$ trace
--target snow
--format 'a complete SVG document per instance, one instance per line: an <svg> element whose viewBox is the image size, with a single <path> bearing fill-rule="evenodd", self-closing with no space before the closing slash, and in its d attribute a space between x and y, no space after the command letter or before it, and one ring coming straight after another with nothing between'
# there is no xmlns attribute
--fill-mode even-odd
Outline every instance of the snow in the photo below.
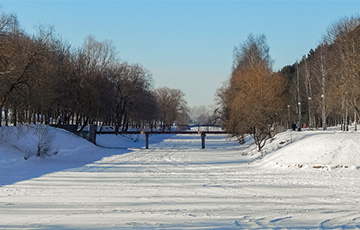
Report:
<svg viewBox="0 0 360 230"><path fill-rule="evenodd" d="M336 132L332 131L328 132L313 131L301 132L295 132L290 131L280 134L275 138L282 139L286 139L287 145L276 151L268 155L261 161L256 162L255 164L271 168L308 168L321 168L329 170L336 168L347 168L356 169L360 168L360 142L358 141L360 138L360 133L354 132L347 133L343 132ZM290 139L295 137L296 143L288 144Z"/></svg>
<svg viewBox="0 0 360 230"><path fill-rule="evenodd" d="M267 144L262 154L257 151L250 137L246 138L246 144L240 145L234 140L223 134L206 135L206 149L201 149L201 135L150 135L150 149L144 149L145 140L144 135L99 135L96 142L103 147L96 146L74 135L62 130L48 127L46 132L51 138L51 152L57 154L42 158L35 157L37 146L40 140L37 130L43 132L44 128L33 127L2 127L0 132L0 229L328 229L351 229L360 228L360 205L359 201L360 187L359 134L355 132L319 131L286 132L279 134Z"/></svg>

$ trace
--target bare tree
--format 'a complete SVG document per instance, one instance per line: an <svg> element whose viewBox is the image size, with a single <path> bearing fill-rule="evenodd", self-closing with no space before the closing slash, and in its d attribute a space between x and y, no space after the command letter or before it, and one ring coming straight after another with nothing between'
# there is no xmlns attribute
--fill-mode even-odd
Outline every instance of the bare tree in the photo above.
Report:
<svg viewBox="0 0 360 230"><path fill-rule="evenodd" d="M146 101L147 101L149 106L152 105L156 108L152 100L154 96L150 93L151 83L151 77L147 71L142 67L138 65L131 65L127 63L121 63L114 67L109 73L109 78L112 84L111 95L111 100L112 110L114 115L115 125L115 131L118 132L122 124L123 130L127 130L126 129L131 117L129 116L133 113L137 120L142 120L143 117L137 115L142 114L142 109L151 110L148 106L138 106ZM149 100L144 100L146 98Z"/></svg>
<svg viewBox="0 0 360 230"><path fill-rule="evenodd" d="M206 106L202 105L204 106L197 106L190 108L189 112L190 118L191 118L193 122L204 124L207 124L211 122L213 114L213 108L212 110L211 106Z"/></svg>
<svg viewBox="0 0 360 230"><path fill-rule="evenodd" d="M13 121L16 126L17 121L24 122L32 114L29 112L30 102L31 85L36 82L41 82L39 75L42 71L38 67L44 61L45 40L39 39L41 36L31 38L19 30L16 26L17 21L15 19L7 21L16 24L10 26L11 30L3 32L0 38L0 47L7 55L2 56L1 67L2 69L0 79L1 84L0 97L0 108L6 107L5 112L5 117L7 117L8 108L12 108ZM7 28L3 26L2 28Z"/></svg>
<svg viewBox="0 0 360 230"><path fill-rule="evenodd" d="M233 72L230 79L230 85L225 94L227 111L226 112L226 129L236 135L241 135L248 133L253 136L259 151L263 148L267 140L273 136L274 124L276 122L278 114L284 106L282 91L284 87L283 77L279 74L274 74L271 69L271 61L268 53L269 49L266 43L265 36L262 35L257 37L250 35L248 40L235 49Z"/></svg>
<svg viewBox="0 0 360 230"><path fill-rule="evenodd" d="M349 111L350 107L354 112L353 116L355 124L355 128L356 130L357 119L359 112L358 104L360 101L360 94L358 89L360 86L359 77L360 67L359 63L360 57L359 53L360 49L359 45L360 39L359 40L360 30L360 17L348 17L340 19L329 27L325 36L322 42L326 44L332 49L330 54L332 58L329 60L333 76L337 85L336 90L342 99L343 129L348 131L348 123L350 115Z"/></svg>
<svg viewBox="0 0 360 230"><path fill-rule="evenodd" d="M162 124L163 130L166 127L170 127L172 123L176 122L182 125L188 123L188 108L187 103L184 98L185 94L181 90L175 89L171 89L167 87L163 87L155 90L156 97L157 99L158 107L160 111L160 119Z"/></svg>
<svg viewBox="0 0 360 230"><path fill-rule="evenodd" d="M101 105L101 95L108 89L103 85L106 84L106 79L103 79L107 76L106 71L111 68L115 61L115 49L109 41L100 42L96 41L93 37L89 36L85 41L82 48L77 52L75 73L80 81L77 96L77 124L83 123L82 129L86 125L93 122L99 116Z"/></svg>

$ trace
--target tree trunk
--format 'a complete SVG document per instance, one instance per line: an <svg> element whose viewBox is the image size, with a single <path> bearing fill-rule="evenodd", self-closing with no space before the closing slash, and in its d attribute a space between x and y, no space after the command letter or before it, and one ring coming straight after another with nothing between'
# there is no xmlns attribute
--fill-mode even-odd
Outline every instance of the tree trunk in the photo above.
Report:
<svg viewBox="0 0 360 230"><path fill-rule="evenodd" d="M322 124L323 130L325 130L327 129L326 116L326 97L325 93L326 89L326 81L325 77L326 75L324 63L325 62L325 58L322 52L321 54L321 64L320 68L322 77L321 83L322 97Z"/></svg>
<svg viewBox="0 0 360 230"><path fill-rule="evenodd" d="M87 117L88 118L84 119L83 123L79 131L81 131L86 127L89 122L89 119L91 118Z"/></svg>
<svg viewBox="0 0 360 230"><path fill-rule="evenodd" d="M357 130L357 117L356 106L357 108L355 97L354 100L354 108L355 106L354 111L354 126L356 132Z"/></svg>
<svg viewBox="0 0 360 230"><path fill-rule="evenodd" d="M357 114L355 109L354 112L354 130L357 131Z"/></svg>
<svg viewBox="0 0 360 230"><path fill-rule="evenodd" d="M297 84L297 94L298 110L298 130L301 130L301 106L300 89L300 83L299 70L299 66L297 62L296 65L297 63L296 68Z"/></svg>
<svg viewBox="0 0 360 230"><path fill-rule="evenodd" d="M305 86L307 94L308 102L308 117L309 115L308 122L309 122L308 124L309 128L311 128L313 127L312 110L312 87L311 82L310 75L307 64L307 60L305 58L305 77L306 81Z"/></svg>
<svg viewBox="0 0 360 230"><path fill-rule="evenodd" d="M349 103L345 102L345 131L349 131L348 116L349 116L348 113L348 104Z"/></svg>
<svg viewBox="0 0 360 230"><path fill-rule="evenodd" d="M4 111L5 115L4 113L5 119L5 126L8 126L9 122L8 109L6 106Z"/></svg>
<svg viewBox="0 0 360 230"><path fill-rule="evenodd" d="M16 105L13 110L12 118L12 122L14 126L17 126L17 110Z"/></svg>
<svg viewBox="0 0 360 230"><path fill-rule="evenodd" d="M2 125L3 115L2 110L3 112L3 107L1 107L0 110L0 128Z"/></svg>

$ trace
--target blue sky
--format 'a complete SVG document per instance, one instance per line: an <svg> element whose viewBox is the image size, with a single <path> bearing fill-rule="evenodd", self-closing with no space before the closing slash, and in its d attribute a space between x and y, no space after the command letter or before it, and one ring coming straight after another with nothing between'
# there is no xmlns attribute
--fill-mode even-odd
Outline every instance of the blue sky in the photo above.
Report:
<svg viewBox="0 0 360 230"><path fill-rule="evenodd" d="M354 0L324 0L320 1L312 0L295 1L275 0L262 1L258 0L177 0L160 0L156 1L148 0L71 0L0 0L0 7L3 12L16 14L22 27L30 34L34 33L36 26L43 24L54 26L56 32L74 47L80 47L86 36L93 35L98 41L111 40L116 48L120 59L132 63L139 63L152 73L155 87L167 86L171 88L181 89L185 94L185 98L190 106L209 105L214 103L214 95L216 91L229 76L231 72L233 48L245 40L250 33L257 34L265 34L270 48L270 54L274 62L274 69L277 70L298 60L310 50L318 45L323 35L328 27L342 17L347 16L359 15L360 7L360 1Z"/></svg>

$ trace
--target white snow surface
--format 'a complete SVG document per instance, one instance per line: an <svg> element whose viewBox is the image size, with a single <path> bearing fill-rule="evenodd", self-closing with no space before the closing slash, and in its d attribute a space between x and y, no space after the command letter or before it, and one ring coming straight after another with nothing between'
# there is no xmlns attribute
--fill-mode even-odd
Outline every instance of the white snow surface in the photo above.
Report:
<svg viewBox="0 0 360 230"><path fill-rule="evenodd" d="M262 153L257 152L250 137L246 139L246 144L240 145L234 140L223 134L206 135L206 149L201 149L200 135L150 135L150 149L144 149L144 135L97 135L97 143L101 146L96 146L68 132L56 128L34 126L24 127L0 127L0 229L353 229L360 228L360 177L359 144L360 132L320 131L285 132L277 135L267 144ZM39 132L45 133L51 140L50 156L41 158L35 156L40 137Z"/></svg>
<svg viewBox="0 0 360 230"><path fill-rule="evenodd" d="M348 168L355 169L360 168L360 133L354 132L349 133L332 131L328 132L315 131L301 132L292 132L291 131L280 134L274 138L279 139L283 139L283 143L284 147L265 156L263 160L255 162L255 165L261 165L265 167L278 167L287 168L291 167L300 168L323 168L329 170L336 168Z"/></svg>

